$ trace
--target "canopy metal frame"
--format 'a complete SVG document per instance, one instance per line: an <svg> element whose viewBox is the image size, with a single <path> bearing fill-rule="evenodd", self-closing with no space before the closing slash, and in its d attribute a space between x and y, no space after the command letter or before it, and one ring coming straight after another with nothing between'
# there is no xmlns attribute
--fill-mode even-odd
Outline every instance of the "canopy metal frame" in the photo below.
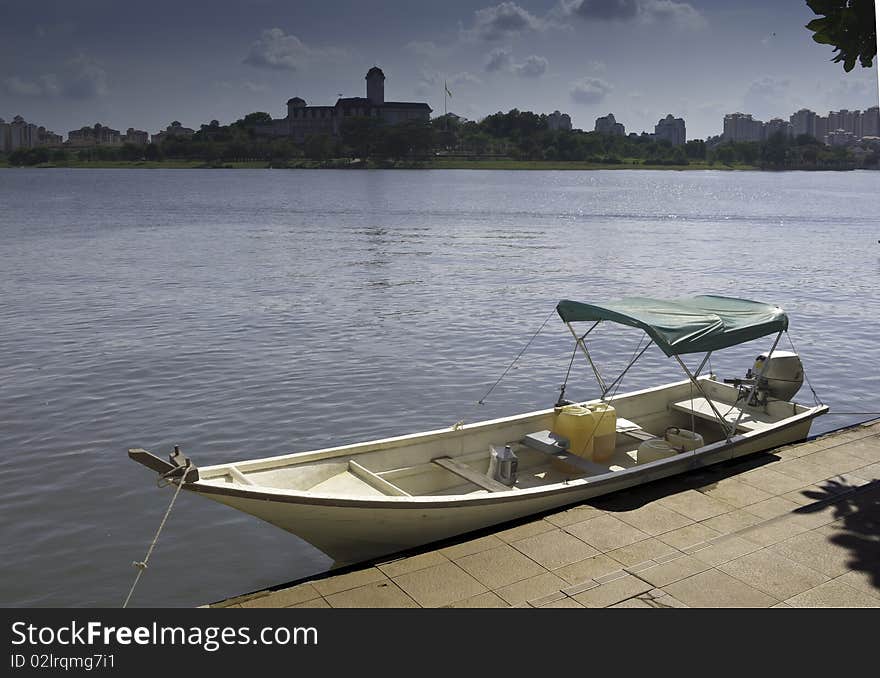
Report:
<svg viewBox="0 0 880 678"><path fill-rule="evenodd" d="M606 384L590 354L586 344L586 337L594 331L603 321L598 319L583 335L579 336L570 321L564 321L588 362L596 378L602 393L601 398L603 402L612 388L619 385L624 376L642 356L654 342L652 337L648 343L627 365L624 369L610 384ZM732 424L722 416L716 405L704 389L698 378L702 370L709 360L714 351L710 350L705 355L695 372L691 372L678 354L672 355L688 378L708 404L717 420L727 441L734 435L744 412L744 408L740 406L738 416ZM770 360L764 360L759 374L752 384L744 405L748 406L752 401L763 378L770 364ZM776 348L785 330L778 331L769 353L770 356ZM565 384L562 387L564 393Z"/></svg>

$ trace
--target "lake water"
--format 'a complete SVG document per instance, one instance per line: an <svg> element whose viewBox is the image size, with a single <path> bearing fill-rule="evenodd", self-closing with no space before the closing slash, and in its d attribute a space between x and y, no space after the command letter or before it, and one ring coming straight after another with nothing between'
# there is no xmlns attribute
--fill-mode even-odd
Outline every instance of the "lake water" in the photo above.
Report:
<svg viewBox="0 0 880 678"><path fill-rule="evenodd" d="M200 465L278 454L427 429L549 406L555 401L571 355L571 336L552 311L558 299L603 300L636 295L667 297L712 293L779 303L791 316L790 335L818 395L837 412L880 411L880 297L880 174L633 171L575 172L417 171L3 170L0 174L0 516L0 604L7 606L120 606L172 495L156 488L154 474L127 459L128 447L144 447L164 457L175 443ZM201 497L182 493L132 601L132 606L194 606L321 572L331 561L290 534ZM601 328L593 350L609 375L624 365L641 338L639 331ZM674 362L651 350L624 380L623 391L681 378ZM712 368L723 377L742 376L770 338L718 354ZM575 399L598 395L591 373L580 361L566 395ZM476 404L548 317L543 331L482 406ZM816 420L814 434L869 418L856 414L834 414ZM806 385L797 399L813 402Z"/></svg>

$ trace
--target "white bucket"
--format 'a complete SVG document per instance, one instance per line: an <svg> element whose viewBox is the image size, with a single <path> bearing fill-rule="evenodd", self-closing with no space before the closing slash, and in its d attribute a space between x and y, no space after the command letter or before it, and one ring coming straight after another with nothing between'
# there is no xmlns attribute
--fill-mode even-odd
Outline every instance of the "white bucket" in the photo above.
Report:
<svg viewBox="0 0 880 678"><path fill-rule="evenodd" d="M676 453L676 449L673 448L668 441L662 438L655 438L644 441L639 445L636 457L636 461L640 464L654 461L672 456Z"/></svg>
<svg viewBox="0 0 880 678"><path fill-rule="evenodd" d="M701 435L693 431L676 427L668 427L665 433L665 439L676 452L685 452L694 450L704 445L704 440Z"/></svg>

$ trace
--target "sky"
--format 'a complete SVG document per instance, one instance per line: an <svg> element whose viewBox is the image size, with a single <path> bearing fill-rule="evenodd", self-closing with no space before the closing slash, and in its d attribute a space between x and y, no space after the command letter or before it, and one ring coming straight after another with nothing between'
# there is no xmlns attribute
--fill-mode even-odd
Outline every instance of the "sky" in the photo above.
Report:
<svg viewBox="0 0 880 678"><path fill-rule="evenodd" d="M651 131L667 113L686 120L688 140L720 134L725 113L745 112L765 121L807 107L819 113L878 105L877 59L870 70L858 66L848 74L833 59L832 46L816 44L804 25L816 17L803 0L525 0L508 1L336 0L214 0L210 3L162 0L0 0L0 116L8 121L16 115L61 134L97 122L124 131L130 127L155 133L176 120L193 129L216 118L224 125L257 110L284 118L286 101L296 95L315 105L332 105L339 96L365 96L365 73L375 64L384 70L386 101L427 101L436 117L446 110L472 120L515 108L540 113L567 112L575 128L593 130L596 118L612 112L629 132ZM444 100L444 81L452 94Z"/></svg>

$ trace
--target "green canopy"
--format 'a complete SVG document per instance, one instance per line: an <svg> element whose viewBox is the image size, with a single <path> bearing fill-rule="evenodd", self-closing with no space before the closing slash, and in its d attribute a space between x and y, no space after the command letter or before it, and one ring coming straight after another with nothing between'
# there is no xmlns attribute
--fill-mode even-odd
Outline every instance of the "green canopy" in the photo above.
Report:
<svg viewBox="0 0 880 678"><path fill-rule="evenodd" d="M742 299L706 295L682 300L662 300L647 298L626 298L606 304L596 305L567 300L560 301L556 309L564 322L605 320L640 328L645 331L668 356L721 349L785 330L788 326L788 318L782 309L777 306Z"/></svg>

